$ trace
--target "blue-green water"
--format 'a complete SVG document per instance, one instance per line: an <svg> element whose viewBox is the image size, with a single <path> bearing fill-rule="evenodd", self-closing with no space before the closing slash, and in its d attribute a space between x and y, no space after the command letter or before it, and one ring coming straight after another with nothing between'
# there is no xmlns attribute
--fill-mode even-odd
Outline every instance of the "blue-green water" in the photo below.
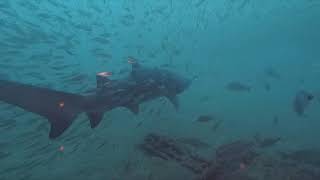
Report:
<svg viewBox="0 0 320 180"><path fill-rule="evenodd" d="M319 83L320 69L320 2L315 0L275 0L263 1L241 0L164 0L160 1L146 0L14 0L0 0L0 79L15 81L80 94L95 88L95 74L102 71L109 71L113 73L112 78L116 79L129 72L131 67L127 64L127 57L132 56L140 60L144 65L154 67L163 67L189 78L195 78L190 88L180 95L180 108L177 112L167 99L161 98L141 104L141 113L135 115L126 109L120 108L107 112L101 124L95 129L90 129L88 119L83 113L62 136L54 140L48 139L49 123L44 118L3 102L0 103L0 180L15 179L89 179L95 180L106 179L154 180L161 179L194 179L193 174L176 163L146 156L137 147L148 133L157 133L176 138L190 137L204 141L211 147L202 154L210 157L210 152L220 145L234 140L251 138L257 134L262 136L281 137L281 141L273 151L304 148L320 148L317 140L320 135L320 87ZM306 108L303 117L294 112L293 104L296 93L302 90L309 92L315 97ZM201 115L210 115L214 120L201 123L196 122ZM245 86L248 90L227 87L233 82Z"/></svg>

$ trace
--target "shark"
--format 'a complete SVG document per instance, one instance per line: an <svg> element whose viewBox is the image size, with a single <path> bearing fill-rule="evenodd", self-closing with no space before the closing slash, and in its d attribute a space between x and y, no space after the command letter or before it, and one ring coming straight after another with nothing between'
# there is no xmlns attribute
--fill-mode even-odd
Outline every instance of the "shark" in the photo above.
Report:
<svg viewBox="0 0 320 180"><path fill-rule="evenodd" d="M81 94L60 91L53 89L31 85L9 80L0 80L0 101L19 107L29 112L37 114L48 120L50 124L49 138L54 139L62 135L72 124L79 114L86 113L90 122L91 129L97 127L103 118L105 112L110 111L116 108L121 107L127 108L136 115L139 113L139 104L161 97L166 97L173 105L174 109L179 109L179 104L178 95L185 91L190 85L192 80L184 77L174 72L161 68L144 66L137 62L130 62L132 68L128 75L123 78L115 79L110 79L110 72L103 72L96 74L96 88L91 93Z"/></svg>

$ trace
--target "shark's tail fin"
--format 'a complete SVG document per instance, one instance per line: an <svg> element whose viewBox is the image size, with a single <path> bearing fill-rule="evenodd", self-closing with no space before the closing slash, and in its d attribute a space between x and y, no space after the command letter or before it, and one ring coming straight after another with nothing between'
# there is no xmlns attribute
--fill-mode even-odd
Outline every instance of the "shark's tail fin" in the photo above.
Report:
<svg viewBox="0 0 320 180"><path fill-rule="evenodd" d="M83 106L85 102L85 98L83 96L70 93L62 92L49 89L8 81L4 80L0 80L0 100L5 102L19 107L31 112L38 114L48 119L51 125L49 136L51 138L55 138L61 135L72 123L79 113L83 112Z"/></svg>

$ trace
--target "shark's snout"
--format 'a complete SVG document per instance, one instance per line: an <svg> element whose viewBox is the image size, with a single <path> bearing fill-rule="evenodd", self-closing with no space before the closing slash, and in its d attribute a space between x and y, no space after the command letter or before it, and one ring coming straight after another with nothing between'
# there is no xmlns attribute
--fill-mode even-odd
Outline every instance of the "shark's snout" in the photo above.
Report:
<svg viewBox="0 0 320 180"><path fill-rule="evenodd" d="M187 89L188 88L189 88L192 82L190 79L186 78L180 78L177 89L177 93L181 93Z"/></svg>

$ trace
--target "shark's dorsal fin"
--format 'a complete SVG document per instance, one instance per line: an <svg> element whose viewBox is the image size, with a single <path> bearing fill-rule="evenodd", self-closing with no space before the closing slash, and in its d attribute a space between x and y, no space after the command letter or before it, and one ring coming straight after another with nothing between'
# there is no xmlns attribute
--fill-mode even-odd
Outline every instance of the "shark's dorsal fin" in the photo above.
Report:
<svg viewBox="0 0 320 180"><path fill-rule="evenodd" d="M131 104L125 106L125 107L130 110L130 111L136 115L139 113L139 104L135 104L133 103Z"/></svg>
<svg viewBox="0 0 320 180"><path fill-rule="evenodd" d="M109 78L112 74L109 72L101 72L96 74L96 78L97 88L100 88L104 86L109 83L110 83L111 80Z"/></svg>
<svg viewBox="0 0 320 180"><path fill-rule="evenodd" d="M176 110L180 109L179 108L179 100L177 96L175 95L173 96L167 96L168 100L172 103Z"/></svg>
<svg viewBox="0 0 320 180"><path fill-rule="evenodd" d="M100 123L103 118L104 112L97 111L95 112L87 112L87 116L89 117L90 121L91 128L94 128Z"/></svg>

